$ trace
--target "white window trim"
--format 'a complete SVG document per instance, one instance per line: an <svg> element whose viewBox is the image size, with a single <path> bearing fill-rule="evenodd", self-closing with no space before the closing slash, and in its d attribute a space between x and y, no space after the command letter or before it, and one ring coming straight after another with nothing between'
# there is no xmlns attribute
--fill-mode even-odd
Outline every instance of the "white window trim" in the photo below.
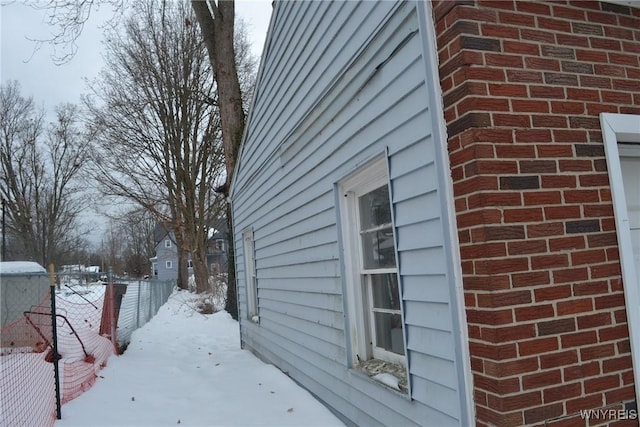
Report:
<svg viewBox="0 0 640 427"><path fill-rule="evenodd" d="M245 273L245 279L247 298L247 318L255 323L259 323L258 301L257 290L257 280L255 262L255 246L252 228L242 232L243 240L243 250Z"/></svg>
<svg viewBox="0 0 640 427"><path fill-rule="evenodd" d="M620 161L621 152L628 154L627 149L618 145L622 143L640 143L640 116L625 114L600 113L602 131L614 210L614 216L619 247L619 252L625 297L625 301L630 339L632 358L634 369L636 396L640 396L640 333L640 294L637 286L629 285L638 283L640 272L635 271L629 221Z"/></svg>
<svg viewBox="0 0 640 427"><path fill-rule="evenodd" d="M360 264L361 239L357 237L359 233L359 219L357 215L357 196L374 190L384 184L389 185L389 176L385 156L380 156L338 184L338 190L340 202L340 218L344 256L346 305L350 345L350 356L348 361L351 367L357 365L359 355L363 354L397 363L407 367L406 326L404 322L404 306L402 298L402 288L399 275L399 264L394 226L392 224L394 244L396 248L396 268L375 270L375 272L383 272L390 271L398 274L400 313L402 320L403 343L405 350L405 355L400 355L378 348L369 350L369 344L367 339L372 334L369 324L372 320L373 315L369 308L372 304L362 282L362 268ZM391 188L389 194L391 199Z"/></svg>
<svg viewBox="0 0 640 427"><path fill-rule="evenodd" d="M167 260L165 264L166 269L170 269L174 268L171 266L173 265L172 261L168 260Z"/></svg>
<svg viewBox="0 0 640 427"><path fill-rule="evenodd" d="M170 239L166 238L164 242L165 242L165 248L170 248L172 247L172 243Z"/></svg>

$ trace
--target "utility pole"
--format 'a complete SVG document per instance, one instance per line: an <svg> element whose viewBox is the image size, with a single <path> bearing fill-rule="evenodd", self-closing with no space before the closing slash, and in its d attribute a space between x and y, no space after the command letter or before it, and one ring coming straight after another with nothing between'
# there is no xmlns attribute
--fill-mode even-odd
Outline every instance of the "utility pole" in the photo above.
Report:
<svg viewBox="0 0 640 427"><path fill-rule="evenodd" d="M43 217L42 222L42 250L43 264L41 265L46 266L47 264L47 259L46 246L47 240L46 235L47 237L46 223L46 219L47 218Z"/></svg>
<svg viewBox="0 0 640 427"><path fill-rule="evenodd" d="M2 204L2 262L6 261L6 205L6 201L3 197L1 202Z"/></svg>

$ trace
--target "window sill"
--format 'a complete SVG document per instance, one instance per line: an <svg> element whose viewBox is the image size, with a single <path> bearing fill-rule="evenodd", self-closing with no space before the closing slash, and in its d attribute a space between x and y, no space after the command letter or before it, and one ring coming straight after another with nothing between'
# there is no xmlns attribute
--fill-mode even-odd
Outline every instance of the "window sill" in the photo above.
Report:
<svg viewBox="0 0 640 427"><path fill-rule="evenodd" d="M407 374L405 367L397 364L384 361L377 359L370 359L365 361L361 361L353 368L357 372L366 375L369 379L374 381L379 384L404 396L408 396Z"/></svg>

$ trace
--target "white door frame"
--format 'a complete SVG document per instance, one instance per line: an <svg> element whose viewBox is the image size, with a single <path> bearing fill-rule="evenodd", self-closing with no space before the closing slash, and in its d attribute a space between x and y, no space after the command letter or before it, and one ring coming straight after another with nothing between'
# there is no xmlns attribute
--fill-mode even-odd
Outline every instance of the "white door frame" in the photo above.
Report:
<svg viewBox="0 0 640 427"><path fill-rule="evenodd" d="M640 293L637 284L640 277L640 272L635 271L632 243L630 233L630 227L621 169L619 143L640 143L640 116L636 115L623 114L601 113L600 116L606 159L609 175L621 264L627 316L633 365L636 400L640 400Z"/></svg>

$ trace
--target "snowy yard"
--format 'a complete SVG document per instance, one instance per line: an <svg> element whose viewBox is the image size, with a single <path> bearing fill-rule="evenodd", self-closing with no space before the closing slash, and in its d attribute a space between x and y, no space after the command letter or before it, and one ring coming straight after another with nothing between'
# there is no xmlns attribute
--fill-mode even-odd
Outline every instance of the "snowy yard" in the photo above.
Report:
<svg viewBox="0 0 640 427"><path fill-rule="evenodd" d="M151 321L133 334L129 347L122 356L112 356L91 389L62 407L62 419L56 422L56 427L85 426L257 426L339 426L343 425L332 413L278 369L261 361L249 352L239 349L239 325L225 312L203 315L194 310L196 299L194 294L183 291L174 293Z"/></svg>

